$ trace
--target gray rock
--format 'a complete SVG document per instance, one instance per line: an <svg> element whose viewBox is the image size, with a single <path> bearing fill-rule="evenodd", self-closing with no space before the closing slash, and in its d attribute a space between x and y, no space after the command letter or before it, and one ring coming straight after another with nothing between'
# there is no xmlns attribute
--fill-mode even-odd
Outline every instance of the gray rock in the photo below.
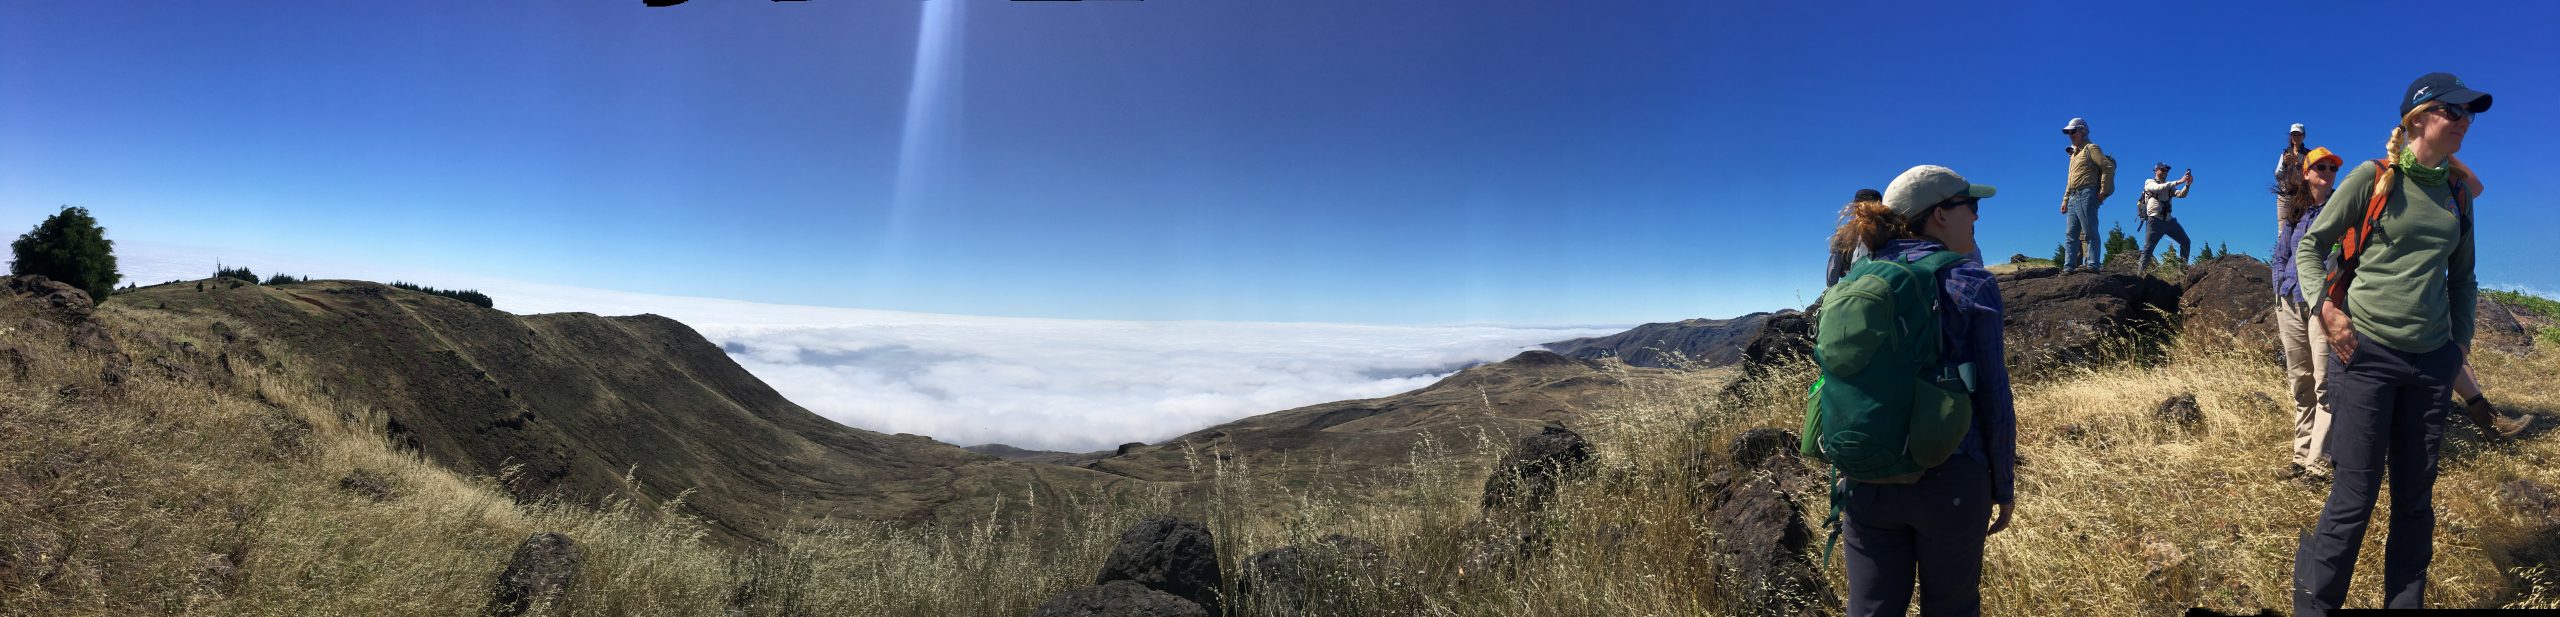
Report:
<svg viewBox="0 0 2560 617"><path fill-rule="evenodd" d="M2177 395L2164 400L2156 406L2153 415L2155 419L2182 430L2190 430L2200 427L2205 419L2196 396L2190 392Z"/></svg>
<svg viewBox="0 0 2560 617"><path fill-rule="evenodd" d="M1206 527L1198 523L1167 516L1147 518L1126 529L1108 557L1095 581L1097 585L1122 580L1129 581L1182 598L1212 613L1219 612L1222 576L1213 536Z"/></svg>
<svg viewBox="0 0 2560 617"><path fill-rule="evenodd" d="M572 539L555 532L543 532L531 535L517 547L509 564L496 581L490 601L484 608L483 615L495 617L515 617L524 614L539 603L547 603L568 595L583 564L582 551Z"/></svg>
<svg viewBox="0 0 2560 617"><path fill-rule="evenodd" d="M1199 605L1188 600L1126 580L1117 580L1061 593L1034 610L1029 617L1208 617L1211 613Z"/></svg>
<svg viewBox="0 0 2560 617"><path fill-rule="evenodd" d="M1323 615L1342 614L1354 610L1340 591L1350 582L1373 576L1384 560L1383 550L1373 543L1354 537L1334 534L1321 537L1307 547L1284 546L1268 550L1248 558L1240 569L1237 585L1239 595L1247 599L1259 614L1297 615Z"/></svg>
<svg viewBox="0 0 2560 617"><path fill-rule="evenodd" d="M1552 500L1560 478L1579 469L1591 456L1591 447L1583 437L1559 423L1550 421L1536 434L1522 439L1504 458L1497 462L1486 482L1481 504L1488 513L1498 510L1525 512L1540 512Z"/></svg>

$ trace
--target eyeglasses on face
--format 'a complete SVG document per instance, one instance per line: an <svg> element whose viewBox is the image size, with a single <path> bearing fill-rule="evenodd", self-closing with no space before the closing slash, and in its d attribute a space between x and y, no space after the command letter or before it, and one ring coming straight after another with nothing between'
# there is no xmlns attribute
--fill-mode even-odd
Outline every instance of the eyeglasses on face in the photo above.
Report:
<svg viewBox="0 0 2560 617"><path fill-rule="evenodd" d="M2433 110L2443 114L2449 121L2460 122L2470 119L2473 115L2471 111L2464 107L2438 103Z"/></svg>
<svg viewBox="0 0 2560 617"><path fill-rule="evenodd" d="M2333 164L2315 164L2310 169L2315 172L2325 174L2334 174L2342 168L2339 165Z"/></svg>

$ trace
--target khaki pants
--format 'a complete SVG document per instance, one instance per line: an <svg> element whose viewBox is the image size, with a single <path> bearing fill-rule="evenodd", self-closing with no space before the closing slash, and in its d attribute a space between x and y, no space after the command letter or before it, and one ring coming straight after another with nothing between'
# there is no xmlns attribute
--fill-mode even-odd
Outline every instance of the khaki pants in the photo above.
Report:
<svg viewBox="0 0 2560 617"><path fill-rule="evenodd" d="M2318 320L2305 304L2281 298L2275 308L2279 337L2284 352L2287 377L2293 397L2296 425L2293 463L2315 469L2319 460L2327 457L2327 443L2332 417L2323 400L2326 391L2325 368L2329 356L2325 337L2320 333Z"/></svg>

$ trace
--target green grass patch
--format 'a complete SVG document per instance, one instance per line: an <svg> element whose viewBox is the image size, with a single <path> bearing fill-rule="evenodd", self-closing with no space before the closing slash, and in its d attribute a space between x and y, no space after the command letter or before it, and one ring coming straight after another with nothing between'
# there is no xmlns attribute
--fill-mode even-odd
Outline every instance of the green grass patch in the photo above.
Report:
<svg viewBox="0 0 2560 617"><path fill-rule="evenodd" d="M2515 291L2497 290L2484 291L2485 295L2502 303L2549 318L2560 318L2560 301Z"/></svg>

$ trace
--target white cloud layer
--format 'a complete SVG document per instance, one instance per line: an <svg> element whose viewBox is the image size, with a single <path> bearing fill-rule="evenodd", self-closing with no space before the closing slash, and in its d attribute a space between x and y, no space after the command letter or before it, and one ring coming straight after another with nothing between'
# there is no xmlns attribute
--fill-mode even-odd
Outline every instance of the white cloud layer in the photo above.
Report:
<svg viewBox="0 0 2560 617"><path fill-rule="evenodd" d="M656 313L687 323L793 402L846 425L883 432L920 434L960 445L1003 443L1036 450L1093 451L1132 441L1154 441L1251 415L1330 401L1385 396L1422 387L1469 363L1501 360L1539 343L1616 332L1610 328L1449 327L1237 322L1145 322L982 317L772 304L587 289L463 275L341 265L312 267L272 258L235 260L270 275L275 270L324 278L398 279L487 292L501 309L522 314L580 311L609 315ZM155 282L206 277L213 261L199 250L121 246L128 281Z"/></svg>

